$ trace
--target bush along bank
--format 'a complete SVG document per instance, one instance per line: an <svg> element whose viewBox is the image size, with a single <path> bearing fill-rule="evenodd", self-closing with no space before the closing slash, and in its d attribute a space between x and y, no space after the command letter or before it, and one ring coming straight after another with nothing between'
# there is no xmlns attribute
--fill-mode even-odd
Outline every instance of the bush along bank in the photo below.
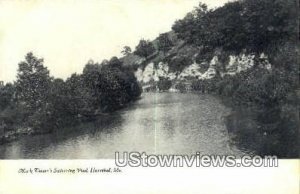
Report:
<svg viewBox="0 0 300 194"><path fill-rule="evenodd" d="M92 121L100 117L104 117L138 99L141 93L141 89L131 69L124 67L122 63L118 58L114 57L109 61L105 61L101 63L95 63L91 61L85 66L82 74L73 74L65 80L60 79L56 79L50 76L48 69L43 65L43 59L35 57L32 53L28 53L25 58L25 61L20 62L18 72L17 79L14 83L0 84L0 143L4 143L12 141L22 135L41 134L63 129L63 127L75 125L82 122Z"/></svg>

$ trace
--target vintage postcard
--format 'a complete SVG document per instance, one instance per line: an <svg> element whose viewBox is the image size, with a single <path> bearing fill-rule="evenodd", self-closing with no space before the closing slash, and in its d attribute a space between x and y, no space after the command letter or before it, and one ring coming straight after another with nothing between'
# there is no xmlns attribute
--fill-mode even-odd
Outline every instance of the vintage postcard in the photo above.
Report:
<svg viewBox="0 0 300 194"><path fill-rule="evenodd" d="M300 126L299 111L300 95L299 72L299 2L294 0L82 0L0 0L0 194L27 193L210 193L299 193L300 166Z"/></svg>

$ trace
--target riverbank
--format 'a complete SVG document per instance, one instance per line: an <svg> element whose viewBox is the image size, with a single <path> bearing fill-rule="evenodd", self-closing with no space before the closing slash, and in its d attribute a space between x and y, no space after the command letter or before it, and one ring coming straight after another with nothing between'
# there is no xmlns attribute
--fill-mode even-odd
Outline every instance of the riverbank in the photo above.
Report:
<svg viewBox="0 0 300 194"><path fill-rule="evenodd" d="M240 156L243 154L236 146L229 146L230 142L224 121L224 116L230 114L230 109L222 104L219 98L209 95L201 95L190 93L168 93L143 93L141 99L129 106L113 113L105 119L102 117L97 121L79 124L73 127L68 127L53 132L49 134L28 136L23 137L16 141L0 146L0 158L8 158L15 159L19 158L52 159L112 159L116 151L133 151L146 152L150 154L194 154L198 151L205 154L233 155Z"/></svg>
<svg viewBox="0 0 300 194"><path fill-rule="evenodd" d="M225 117L225 121L228 133L230 137L230 141L249 154L256 155L275 155L281 158L296 158L300 157L299 149L300 145L300 130L299 111L300 93L298 89L294 91L286 94L286 100L274 106L264 106L258 105L252 102L245 103L236 103L234 98L228 97L223 97L215 93L209 95L211 95L221 99L223 104L231 109L231 113ZM177 91L172 90L171 93L193 93L199 95L205 95L205 93L198 91L187 90L183 91L175 90Z"/></svg>
<svg viewBox="0 0 300 194"><path fill-rule="evenodd" d="M232 106L232 113L225 119L227 128L233 142L239 146L242 150L256 150L252 154L264 156L265 155L275 155L280 158L299 158L300 156L299 150L300 146L300 130L299 109L300 95L299 90L294 91L286 94L286 100L272 106L259 106L253 103L249 106L243 105L237 105L227 100L225 104Z"/></svg>
<svg viewBox="0 0 300 194"><path fill-rule="evenodd" d="M69 145L82 147L82 149L99 149L104 153L106 148L110 150L126 149L131 150L133 145L135 149L145 148L150 149L154 142L154 138L156 138L157 146L166 149L166 146L184 146L186 151L194 144L196 145L201 144L199 148L201 150L212 142L221 149L220 139L210 139L215 137L215 133L222 133L226 141L228 148L236 148L247 154L254 155L276 155L281 158L298 158L297 146L299 141L297 123L299 123L299 117L297 121L296 106L286 105L285 108L281 107L264 108L258 107L237 106L230 103L230 99L220 98L220 96L204 94L197 92L178 93L164 92L153 93L149 92L142 95L141 99L113 113L100 116L93 121L85 122L79 122L75 125L54 130L50 133L45 133L41 135L37 135L33 133L14 134L16 138L12 136L10 138L6 137L5 141L10 144L2 145L3 147L20 146L29 147L34 150L39 147L47 150L54 146L59 150L61 145L66 149L70 149ZM188 134L192 132L193 134L186 137L174 138L175 133ZM136 139L139 133L141 136L142 140ZM120 138L124 136L126 136L126 140ZM206 151L213 148L207 147ZM89 147L85 146L88 141ZM98 146L105 146L102 149ZM106 142L104 145L100 142ZM42 152L46 155L46 151ZM190 144L191 141L195 143Z"/></svg>
<svg viewBox="0 0 300 194"><path fill-rule="evenodd" d="M69 133L75 128L82 125L90 123L97 122L101 121L105 123L108 123L110 118L112 118L111 113L103 113L101 114L99 113L97 114L85 116L81 115L76 116L78 117L72 121L72 124L61 126L60 127L54 126L49 130L41 130L43 129L37 130L33 130L33 129L29 127L25 128L26 127L9 126L14 128L8 129L4 129L7 127L4 127L0 130L2 130L2 134L0 137L0 145L13 142L25 137L28 136L46 135L47 134L56 133L62 129L64 129L64 133ZM122 107L124 108L130 106L127 104Z"/></svg>
<svg viewBox="0 0 300 194"><path fill-rule="evenodd" d="M18 139L19 137L24 136L30 135L34 135L35 133L32 129L28 128L21 128L17 130L6 131L8 132L3 132L2 136L0 136L0 145L4 145L3 144L12 142Z"/></svg>

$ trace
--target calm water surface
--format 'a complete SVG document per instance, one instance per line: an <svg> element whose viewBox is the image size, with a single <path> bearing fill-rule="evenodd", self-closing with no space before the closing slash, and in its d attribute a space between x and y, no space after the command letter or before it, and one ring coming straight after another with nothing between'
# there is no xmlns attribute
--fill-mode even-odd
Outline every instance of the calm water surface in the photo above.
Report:
<svg viewBox="0 0 300 194"><path fill-rule="evenodd" d="M83 159L114 158L115 151L144 151L148 154L152 153L161 154L194 154L199 151L203 154L219 154L223 155L232 154L240 156L245 152L240 150L230 143L230 139L225 124L224 117L230 114L230 109L224 106L218 98L208 95L169 93L145 93L140 100L134 103L129 107L115 113L107 118L70 129L63 129L52 134L24 137L17 141L0 146L0 158L6 158L19 159L23 158L38 159Z"/></svg>

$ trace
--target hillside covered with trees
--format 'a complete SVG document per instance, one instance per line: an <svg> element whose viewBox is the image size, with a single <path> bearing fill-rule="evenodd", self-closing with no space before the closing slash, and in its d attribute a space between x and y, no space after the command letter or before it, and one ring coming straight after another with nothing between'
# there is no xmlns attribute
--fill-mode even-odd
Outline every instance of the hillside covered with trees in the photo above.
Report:
<svg viewBox="0 0 300 194"><path fill-rule="evenodd" d="M227 3L221 7L210 9L202 3L182 19L175 22L172 27L173 31L161 34L153 41L141 40L133 53L127 52L122 60L128 65L145 72L149 64L153 65L149 79L139 80L145 84L152 83L159 86L166 85L162 90L167 90L171 87L165 79L177 84L178 80L189 82L192 90L213 93L234 98L235 102L245 104L252 103L267 106L272 106L285 100L289 93L295 91L299 86L299 18L296 0L240 0ZM187 73L184 80L178 76L194 63L195 68L191 71L196 71L200 74L209 71L211 66L213 70L212 76L197 77ZM237 71L243 58L249 59L248 67L241 71ZM242 58L235 61L230 64L233 57ZM229 73L231 67L236 69ZM210 64L215 60L214 67Z"/></svg>
<svg viewBox="0 0 300 194"><path fill-rule="evenodd" d="M299 156L300 136L299 106L300 98L299 73L299 2L295 0L238 0L227 3L221 7L210 9L202 3L182 19L175 22L172 27L172 31L160 35L153 41L141 40L134 53L129 53L121 60L135 68L137 78L143 86L144 91L176 91L185 92L189 91L212 94L221 97L234 108L234 114L227 117L228 130L235 140L247 149L251 147L255 150L259 150L257 154L267 153L285 157L290 156Z"/></svg>

